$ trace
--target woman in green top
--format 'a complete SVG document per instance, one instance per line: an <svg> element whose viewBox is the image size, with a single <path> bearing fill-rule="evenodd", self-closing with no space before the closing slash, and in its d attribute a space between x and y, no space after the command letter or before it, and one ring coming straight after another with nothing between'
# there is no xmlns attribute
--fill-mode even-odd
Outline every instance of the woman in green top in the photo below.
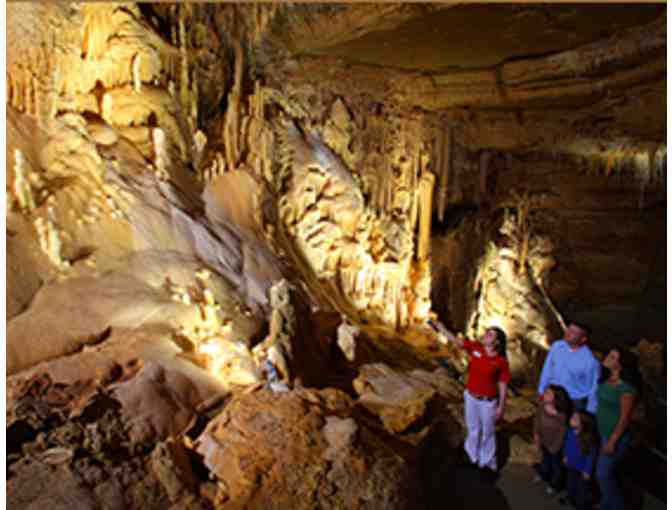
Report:
<svg viewBox="0 0 672 510"><path fill-rule="evenodd" d="M611 350L602 363L607 376L603 383L598 386L598 399L597 420L598 428L601 439L601 450L596 469L596 477L600 487L602 495L600 503L600 510L624 510L624 501L616 479L616 471L617 465L625 452L630 440L629 426L632 418L637 391L634 386L636 382L631 375L630 367L635 366L628 363L628 353L619 348Z"/></svg>

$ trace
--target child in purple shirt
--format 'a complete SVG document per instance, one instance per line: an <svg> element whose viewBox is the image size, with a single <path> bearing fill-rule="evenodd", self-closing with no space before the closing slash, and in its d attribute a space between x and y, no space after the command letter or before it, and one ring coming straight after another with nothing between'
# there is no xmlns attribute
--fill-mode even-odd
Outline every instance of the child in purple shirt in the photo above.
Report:
<svg viewBox="0 0 672 510"><path fill-rule="evenodd" d="M594 419L591 414L584 411L576 411L570 419L570 426L567 431L564 446L564 462L568 469L567 480L567 501L578 510L590 510L592 506L591 479L598 450L598 436Z"/></svg>

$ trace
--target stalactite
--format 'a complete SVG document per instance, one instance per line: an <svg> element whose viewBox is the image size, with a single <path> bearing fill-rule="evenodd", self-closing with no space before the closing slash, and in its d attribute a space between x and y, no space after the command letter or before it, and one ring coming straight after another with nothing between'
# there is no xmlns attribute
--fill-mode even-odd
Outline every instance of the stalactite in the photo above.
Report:
<svg viewBox="0 0 672 510"><path fill-rule="evenodd" d="M22 83L18 77L17 77L14 82L15 95L14 96L14 102L13 107L22 112L23 96ZM17 70L14 74L18 74Z"/></svg>
<svg viewBox="0 0 672 510"><path fill-rule="evenodd" d="M28 114L31 114L31 107L32 109L31 101L32 79L31 73L27 67L24 67L22 76L23 80L22 84L24 92L24 100L23 111Z"/></svg>
<svg viewBox="0 0 672 510"><path fill-rule="evenodd" d="M376 187L376 194L375 207L377 211L381 211L383 207L383 186L385 181L387 166L388 166L387 161L389 157L386 147L387 141L387 135L388 127L386 122L383 126L381 144L381 153L383 160L383 167L378 177L378 184Z"/></svg>
<svg viewBox="0 0 672 510"><path fill-rule="evenodd" d="M425 260L428 255L431 233L432 200L435 177L431 172L424 171L420 180L420 231L418 245L418 260Z"/></svg>
<svg viewBox="0 0 672 510"><path fill-rule="evenodd" d="M141 55L137 52L132 58L132 66L133 88L135 93L141 93L142 87L141 72Z"/></svg>
<svg viewBox="0 0 672 510"><path fill-rule="evenodd" d="M113 26L110 19L114 8L111 4L83 4L82 9L84 16L84 20L81 39L82 54L88 61L99 60L107 50L109 32L108 27Z"/></svg>
<svg viewBox="0 0 672 510"><path fill-rule="evenodd" d="M35 117L38 121L38 124L41 124L42 118L42 110L41 106L42 96L40 88L40 83L37 77L33 77L34 102L34 109L33 114L34 112Z"/></svg>
<svg viewBox="0 0 672 510"><path fill-rule="evenodd" d="M243 64L243 49L239 39L235 37L234 42L235 61L234 74L234 84L228 96L228 106L226 114L224 130L224 140L227 164L230 171L234 170L237 166L241 152L239 141L240 107L242 86Z"/></svg>
<svg viewBox="0 0 672 510"><path fill-rule="evenodd" d="M193 132L197 129L198 125L198 121L199 113L198 108L199 100L198 83L194 74L191 82L192 86L190 98L190 107L189 111L190 123L192 131Z"/></svg>
<svg viewBox="0 0 672 510"><path fill-rule="evenodd" d="M188 48L188 40L186 32L186 5L180 5L178 22L179 36L180 68L180 80L179 84L180 88L179 96L181 109L185 113L189 126L190 133L193 133L194 127L190 114L190 107L191 103L190 98L189 63Z"/></svg>
<svg viewBox="0 0 672 510"><path fill-rule="evenodd" d="M387 181L387 193L385 210L388 214L392 211L393 205L393 201L395 186L395 182L393 174L389 174Z"/></svg>
<svg viewBox="0 0 672 510"><path fill-rule="evenodd" d="M26 113L32 116L35 113L34 108L34 100L35 96L34 81L32 76L28 70L25 70L26 76L26 88L27 90L26 95L27 99L26 104Z"/></svg>
<svg viewBox="0 0 672 510"><path fill-rule="evenodd" d="M443 221L445 203L446 183L446 174L447 166L444 160L446 139L444 127L442 125L438 131L435 140L436 173L439 177L438 190L437 211L439 220Z"/></svg>
<svg viewBox="0 0 672 510"><path fill-rule="evenodd" d="M19 111L23 112L25 109L25 104L26 100L25 95L26 90L24 84L21 74L19 70L17 70L17 74L18 74L16 83L17 85L17 102L16 107Z"/></svg>
<svg viewBox="0 0 672 510"><path fill-rule="evenodd" d="M13 105L13 98L15 93L10 73L6 73L6 86L7 96L6 103L10 105Z"/></svg>
<svg viewBox="0 0 672 510"><path fill-rule="evenodd" d="M654 185L657 179L657 156L658 148L657 144L653 144L648 147L647 156L648 156L649 178L649 184Z"/></svg>
<svg viewBox="0 0 672 510"><path fill-rule="evenodd" d="M256 100L256 106L254 115L258 119L264 121L264 95L262 90L260 81L256 79L255 83L255 87L254 96Z"/></svg>
<svg viewBox="0 0 672 510"><path fill-rule="evenodd" d="M652 181L654 168L651 164L650 153L637 155L635 160L639 179L638 208L640 214L643 210L645 201L645 197L647 188Z"/></svg>

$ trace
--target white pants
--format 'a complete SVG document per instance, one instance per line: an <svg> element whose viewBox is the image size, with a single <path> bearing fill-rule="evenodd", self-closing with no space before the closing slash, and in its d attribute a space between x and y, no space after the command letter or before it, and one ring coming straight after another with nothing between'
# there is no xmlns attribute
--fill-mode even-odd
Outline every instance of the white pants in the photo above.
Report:
<svg viewBox="0 0 672 510"><path fill-rule="evenodd" d="M496 399L490 401L478 400L473 398L466 389L464 393L465 403L465 421L467 428L467 437L465 443L465 450L471 461L481 467L487 467L493 470L497 470L496 453L496 439L495 435L496 417L497 408L498 404Z"/></svg>

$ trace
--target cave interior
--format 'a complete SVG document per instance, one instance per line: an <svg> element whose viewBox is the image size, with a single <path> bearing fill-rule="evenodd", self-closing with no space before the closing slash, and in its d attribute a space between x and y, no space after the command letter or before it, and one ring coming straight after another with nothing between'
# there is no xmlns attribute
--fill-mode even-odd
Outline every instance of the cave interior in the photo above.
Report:
<svg viewBox="0 0 672 510"><path fill-rule="evenodd" d="M464 431L462 395L467 358L463 351L438 341L430 318L474 340L492 325L504 329L513 380L498 438L506 446L506 465L529 467L535 458L531 434L539 372L549 347L572 321L590 326L589 345L599 360L616 346L632 352L641 376L641 396L634 414L630 494L640 494L639 508L665 499L667 278L666 169L666 4L290 3L8 3L6 10L6 330L7 502L13 508L433 508L447 486L460 499L458 456ZM494 487L494 508L524 508ZM280 374L269 375L268 359Z"/></svg>

